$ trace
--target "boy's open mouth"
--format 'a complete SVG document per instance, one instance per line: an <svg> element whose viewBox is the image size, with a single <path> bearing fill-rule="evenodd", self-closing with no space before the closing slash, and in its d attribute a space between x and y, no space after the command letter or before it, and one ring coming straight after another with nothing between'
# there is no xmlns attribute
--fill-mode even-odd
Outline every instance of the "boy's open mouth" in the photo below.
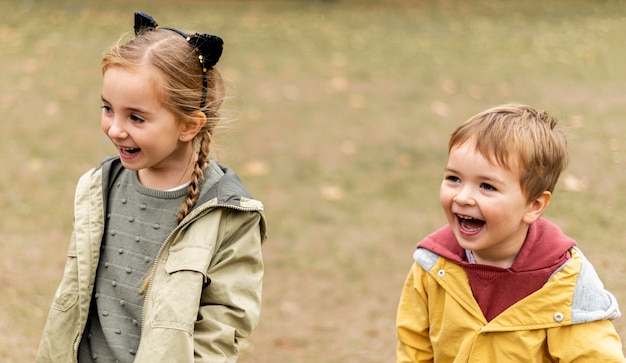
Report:
<svg viewBox="0 0 626 363"><path fill-rule="evenodd" d="M462 231L470 233L476 232L481 230L485 223L485 221L468 216L461 215L457 214L457 218L459 227Z"/></svg>

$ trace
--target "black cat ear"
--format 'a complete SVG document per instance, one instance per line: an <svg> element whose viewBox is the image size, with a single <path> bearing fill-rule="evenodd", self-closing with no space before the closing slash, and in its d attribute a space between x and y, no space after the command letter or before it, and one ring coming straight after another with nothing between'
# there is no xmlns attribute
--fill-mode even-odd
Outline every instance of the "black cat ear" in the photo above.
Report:
<svg viewBox="0 0 626 363"><path fill-rule="evenodd" d="M203 67L203 72L207 72L205 68L211 68L216 65L220 58L223 50L223 40L217 36L209 34L199 34L190 35L187 39L190 45L194 47L199 57L200 63Z"/></svg>
<svg viewBox="0 0 626 363"><path fill-rule="evenodd" d="M209 34L201 34L197 33L193 35L188 35L181 31L173 28L161 28L175 32L185 38L195 51L197 58L202 70L202 100L200 106L202 110L205 106L208 83L207 74L208 70L214 67L221 57L223 49L223 40L217 36ZM142 12L138 11L134 13L135 19L134 28L135 36L139 35L147 31L155 30L159 28L157 22L150 16Z"/></svg>
<svg viewBox="0 0 626 363"><path fill-rule="evenodd" d="M157 29L158 25L156 21L150 16L142 12L138 11L134 15L135 19L134 26L134 31L136 36L146 31Z"/></svg>
<svg viewBox="0 0 626 363"><path fill-rule="evenodd" d="M207 72L216 65L223 51L223 41L220 37L209 34L201 34L197 33L186 37L187 42L194 48L200 65L202 70L203 91L201 104L200 108L203 109L206 104L207 89L208 85Z"/></svg>

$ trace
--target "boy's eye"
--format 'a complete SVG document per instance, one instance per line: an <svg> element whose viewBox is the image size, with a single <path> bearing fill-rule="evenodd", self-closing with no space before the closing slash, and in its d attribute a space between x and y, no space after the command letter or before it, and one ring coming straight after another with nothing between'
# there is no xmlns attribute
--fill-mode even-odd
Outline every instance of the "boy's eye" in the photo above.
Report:
<svg viewBox="0 0 626 363"><path fill-rule="evenodd" d="M496 188L491 185L486 183L482 183L480 187L483 189L488 190L494 190L495 192Z"/></svg>
<svg viewBox="0 0 626 363"><path fill-rule="evenodd" d="M460 182L460 178L456 177L458 176L448 175L450 176L445 176L445 180L448 181L456 183L456 182Z"/></svg>
<svg viewBox="0 0 626 363"><path fill-rule="evenodd" d="M102 108L104 112L109 113L107 112L111 112L112 108L111 110L111 107L107 105L104 105L100 107Z"/></svg>

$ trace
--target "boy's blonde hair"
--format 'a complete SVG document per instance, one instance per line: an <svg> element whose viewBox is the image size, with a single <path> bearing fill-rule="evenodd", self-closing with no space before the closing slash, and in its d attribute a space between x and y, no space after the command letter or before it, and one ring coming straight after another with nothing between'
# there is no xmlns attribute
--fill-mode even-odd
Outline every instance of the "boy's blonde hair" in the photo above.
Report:
<svg viewBox="0 0 626 363"><path fill-rule="evenodd" d="M477 151L488 160L510 170L515 164L519 169L520 183L522 190L529 201L535 200L545 191L553 192L561 172L566 168L568 162L567 141L563 132L557 128L557 119L547 113L522 104L511 103L494 107L473 116L456 129L449 140L448 151L470 140L475 141Z"/></svg>
<svg viewBox="0 0 626 363"><path fill-rule="evenodd" d="M125 44L117 44L104 54L101 65L103 75L109 67L118 66L128 70L148 69L153 76L150 80L153 85L162 105L176 116L177 120L184 122L190 121L197 111L202 111L207 117L207 122L194 139L194 144L198 151L198 157L188 189L188 196L177 217L178 223L188 214L197 202L199 191L199 186L204 176L203 171L209 157L209 147L215 127L220 119L220 109L225 96L224 84L219 72L215 68L207 69L207 90L205 106L201 109L203 90L203 76L195 50L182 36L170 30L164 29L156 29L152 31L143 32Z"/></svg>

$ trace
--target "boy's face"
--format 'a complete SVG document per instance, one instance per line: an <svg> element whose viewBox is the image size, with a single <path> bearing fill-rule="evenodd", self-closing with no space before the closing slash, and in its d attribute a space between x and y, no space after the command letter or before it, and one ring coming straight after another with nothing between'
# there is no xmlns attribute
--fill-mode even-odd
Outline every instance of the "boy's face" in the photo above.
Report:
<svg viewBox="0 0 626 363"><path fill-rule="evenodd" d="M469 140L451 149L440 190L440 200L450 225L460 246L472 251L478 263L502 267L511 266L525 239L529 225L539 217L540 213L537 213L537 201L528 202L521 188L519 174L516 163L511 163L511 171L483 157L476 148L474 140Z"/></svg>

